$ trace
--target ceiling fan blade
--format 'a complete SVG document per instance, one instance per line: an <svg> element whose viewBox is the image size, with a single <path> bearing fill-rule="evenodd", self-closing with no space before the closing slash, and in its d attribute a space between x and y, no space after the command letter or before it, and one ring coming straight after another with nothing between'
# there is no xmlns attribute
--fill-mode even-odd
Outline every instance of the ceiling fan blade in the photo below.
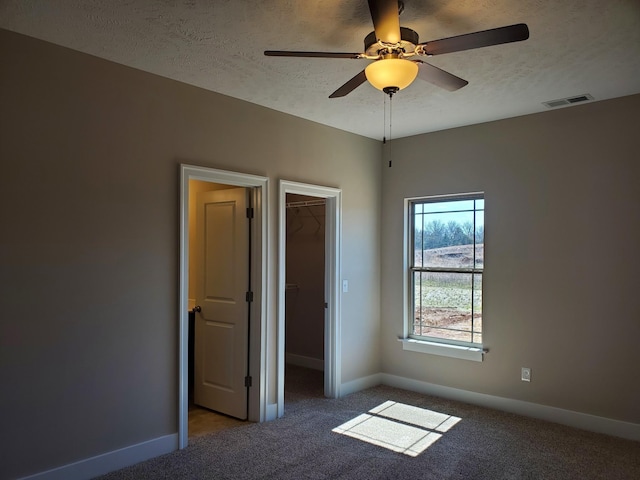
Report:
<svg viewBox="0 0 640 480"><path fill-rule="evenodd" d="M461 51L495 45L520 41L525 40L529 38L529 30L526 24L522 23L468 34L466 34L419 44L427 55L437 55Z"/></svg>
<svg viewBox="0 0 640 480"><path fill-rule="evenodd" d="M455 91L467 85L469 82L441 69L432 65L419 60L414 60L419 65L418 78L450 91Z"/></svg>
<svg viewBox="0 0 640 480"><path fill-rule="evenodd" d="M352 53L330 52L316 52L294 51L280 51L268 50L263 52L265 56L297 57L326 58L337 58L358 59L363 57L363 54L359 53Z"/></svg>
<svg viewBox="0 0 640 480"><path fill-rule="evenodd" d="M395 44L401 41L399 18L399 5L398 0L369 0L368 2L371 15L377 40L387 43Z"/></svg>
<svg viewBox="0 0 640 480"><path fill-rule="evenodd" d="M333 98L344 97L359 86L366 81L365 71L363 70L340 87L329 96L329 98Z"/></svg>

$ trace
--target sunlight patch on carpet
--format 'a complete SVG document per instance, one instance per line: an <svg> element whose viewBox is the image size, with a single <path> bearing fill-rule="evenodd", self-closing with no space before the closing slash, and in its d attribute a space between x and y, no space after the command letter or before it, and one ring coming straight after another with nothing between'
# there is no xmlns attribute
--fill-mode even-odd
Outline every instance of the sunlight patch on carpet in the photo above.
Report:
<svg viewBox="0 0 640 480"><path fill-rule="evenodd" d="M414 457L420 454L439 439L446 432L461 420L460 418L430 410L391 401L388 401L331 430L331 431Z"/></svg>

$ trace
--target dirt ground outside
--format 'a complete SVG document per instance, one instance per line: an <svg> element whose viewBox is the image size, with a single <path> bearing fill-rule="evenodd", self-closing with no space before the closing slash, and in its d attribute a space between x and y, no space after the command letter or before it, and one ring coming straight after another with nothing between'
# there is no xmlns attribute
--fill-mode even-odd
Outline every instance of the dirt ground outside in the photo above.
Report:
<svg viewBox="0 0 640 480"><path fill-rule="evenodd" d="M482 313L476 313L473 316L473 326L471 320L472 316L470 313L461 311L453 308L437 308L423 307L416 312L413 335L432 336L440 338L477 343L482 343ZM471 333L473 328L474 332L473 339Z"/></svg>

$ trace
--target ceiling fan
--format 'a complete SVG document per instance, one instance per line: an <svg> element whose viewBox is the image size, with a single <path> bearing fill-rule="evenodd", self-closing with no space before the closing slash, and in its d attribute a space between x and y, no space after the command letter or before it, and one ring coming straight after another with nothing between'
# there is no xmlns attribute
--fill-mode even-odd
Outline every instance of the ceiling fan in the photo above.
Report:
<svg viewBox="0 0 640 480"><path fill-rule="evenodd" d="M416 32L408 28L400 27L399 16L404 8L404 2L396 0L367 0L375 31L365 37L364 41L365 53L285 51L268 50L263 53L267 56L361 59L374 60L363 70L331 94L329 98L343 97L368 80L372 85L390 96L411 84L417 77L447 90L454 91L468 85L467 81L414 57L423 56L427 57L483 47L526 40L529 36L528 26L523 23L421 43Z"/></svg>

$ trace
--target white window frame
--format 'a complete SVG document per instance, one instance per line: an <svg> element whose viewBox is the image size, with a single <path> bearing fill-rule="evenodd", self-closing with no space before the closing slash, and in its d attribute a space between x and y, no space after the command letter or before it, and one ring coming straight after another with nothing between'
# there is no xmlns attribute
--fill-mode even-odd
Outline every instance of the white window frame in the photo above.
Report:
<svg viewBox="0 0 640 480"><path fill-rule="evenodd" d="M483 361L484 355L487 351L482 344L461 342L433 337L418 337L411 334L413 325L412 318L414 311L413 305L414 297L412 276L413 248L413 223L411 218L412 204L424 201L443 202L470 199L484 198L483 191L464 194L412 197L404 200L404 230L403 247L404 251L403 282L404 299L403 318L403 335L399 340L402 344L403 350L414 352L430 354L475 361Z"/></svg>

